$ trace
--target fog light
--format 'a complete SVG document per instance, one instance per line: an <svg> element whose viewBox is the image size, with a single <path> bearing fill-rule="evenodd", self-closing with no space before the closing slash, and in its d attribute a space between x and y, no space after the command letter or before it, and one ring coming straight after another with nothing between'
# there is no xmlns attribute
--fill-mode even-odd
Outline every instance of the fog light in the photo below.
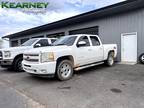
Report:
<svg viewBox="0 0 144 108"><path fill-rule="evenodd" d="M43 73L47 73L47 70L44 70L44 69L39 72Z"/></svg>

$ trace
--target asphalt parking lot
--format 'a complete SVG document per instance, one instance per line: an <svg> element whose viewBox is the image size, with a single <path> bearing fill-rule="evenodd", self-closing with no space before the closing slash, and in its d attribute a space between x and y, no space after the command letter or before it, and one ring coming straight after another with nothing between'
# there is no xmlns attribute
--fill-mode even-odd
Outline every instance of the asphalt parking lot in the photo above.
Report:
<svg viewBox="0 0 144 108"><path fill-rule="evenodd" d="M103 65L98 66L80 71L75 73L74 77L70 80L62 82L52 78L41 78L33 77L28 74L24 72L19 73L0 68L0 108L144 108L144 65L122 65L118 64L113 67L107 67Z"/></svg>

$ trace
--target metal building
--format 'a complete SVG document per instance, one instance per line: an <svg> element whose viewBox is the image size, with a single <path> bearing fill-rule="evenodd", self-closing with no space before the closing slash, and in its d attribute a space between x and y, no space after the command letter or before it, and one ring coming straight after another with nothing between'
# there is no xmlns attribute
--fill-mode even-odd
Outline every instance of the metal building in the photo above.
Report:
<svg viewBox="0 0 144 108"><path fill-rule="evenodd" d="M103 43L116 43L118 46L118 56L117 60L120 61L124 61L126 60L131 62L132 61L137 61L140 54L144 52L144 0L130 0L122 2L113 5L102 8L82 14L62 20L44 25L30 29L20 32L6 36L3 37L5 38L9 38L11 46L16 46L21 44L27 40L31 38L38 37L59 37L64 35L75 34L83 33L84 34L97 34L101 38Z"/></svg>

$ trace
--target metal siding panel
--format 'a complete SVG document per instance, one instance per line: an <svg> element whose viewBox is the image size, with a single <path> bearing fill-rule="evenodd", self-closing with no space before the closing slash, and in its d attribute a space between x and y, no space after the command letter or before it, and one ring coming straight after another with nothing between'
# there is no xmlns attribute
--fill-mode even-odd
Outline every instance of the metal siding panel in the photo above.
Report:
<svg viewBox="0 0 144 108"><path fill-rule="evenodd" d="M139 41L139 47L140 45L139 49L140 47L139 55L143 53L144 53L144 9L142 10L141 19L141 23L140 21L141 26L140 31L141 29L141 35Z"/></svg>
<svg viewBox="0 0 144 108"><path fill-rule="evenodd" d="M103 41L103 43L114 43L118 44L118 61L120 61L121 56L120 51L121 53L121 38L120 40L121 33L138 32L138 55L142 52L141 49L142 49L141 46L142 46L141 44L143 39L141 39L142 34L144 34L144 33L140 33L144 30L141 30L142 27L143 29L142 25L144 26L144 24L142 24L143 21L144 20L142 16L140 15L142 15L142 11L136 11L138 12L128 13L130 14L125 14L109 18L104 19L104 20L99 23L99 33Z"/></svg>
<svg viewBox="0 0 144 108"><path fill-rule="evenodd" d="M106 44L115 43L118 45L118 61L120 61L121 56L120 51L121 53L121 35L122 33L137 32L138 34L138 55L140 55L143 51L144 53L144 29L143 31L144 25L144 9L140 9L142 10L138 10L131 12L119 15L108 17L102 18L104 19L100 19L93 21L89 22L75 25L63 28L60 28L56 30L47 31L40 34L47 34L56 33L62 31L66 32L67 35L69 30L70 31L72 30L86 28L95 26L99 26L99 35L103 43L108 43ZM32 34L31 37L33 36ZM36 33L35 35L37 35Z"/></svg>

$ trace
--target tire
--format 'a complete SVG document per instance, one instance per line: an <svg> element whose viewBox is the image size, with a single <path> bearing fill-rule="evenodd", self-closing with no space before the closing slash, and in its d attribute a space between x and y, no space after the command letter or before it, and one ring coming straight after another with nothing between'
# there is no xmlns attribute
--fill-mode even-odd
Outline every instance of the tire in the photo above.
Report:
<svg viewBox="0 0 144 108"><path fill-rule="evenodd" d="M72 61L66 60L62 60L64 61L59 62L57 66L56 72L57 78L61 81L63 81L71 79L73 75L73 66L71 62Z"/></svg>
<svg viewBox="0 0 144 108"><path fill-rule="evenodd" d="M144 53L140 55L139 59L140 63L144 64Z"/></svg>
<svg viewBox="0 0 144 108"><path fill-rule="evenodd" d="M114 65L114 53L112 52L111 51L108 55L108 57L105 63L106 63L106 65L111 67L112 66Z"/></svg>
<svg viewBox="0 0 144 108"><path fill-rule="evenodd" d="M18 72L22 72L23 70L22 66L22 62L23 58L21 57L18 58L17 57L13 64L14 70Z"/></svg>

